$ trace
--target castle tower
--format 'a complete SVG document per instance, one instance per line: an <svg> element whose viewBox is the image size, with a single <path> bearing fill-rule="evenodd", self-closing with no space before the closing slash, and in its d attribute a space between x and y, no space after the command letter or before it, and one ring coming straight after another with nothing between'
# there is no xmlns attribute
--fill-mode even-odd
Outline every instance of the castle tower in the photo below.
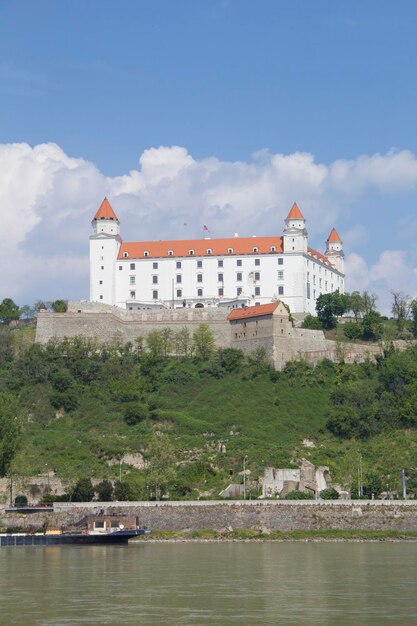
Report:
<svg viewBox="0 0 417 626"><path fill-rule="evenodd" d="M344 273L344 260L343 243L340 237L335 228L333 228L330 233L328 238L326 242L326 255L333 264L334 266L339 272Z"/></svg>
<svg viewBox="0 0 417 626"><path fill-rule="evenodd" d="M119 221L106 197L101 204L92 221L92 233L90 237L90 301L97 302L101 302L112 305L115 304L115 262L117 258L121 242Z"/></svg>
<svg viewBox="0 0 417 626"><path fill-rule="evenodd" d="M307 238L306 221L297 204L294 203L285 221L285 228L283 234L283 239L284 253L292 252L301 253L307 253Z"/></svg>

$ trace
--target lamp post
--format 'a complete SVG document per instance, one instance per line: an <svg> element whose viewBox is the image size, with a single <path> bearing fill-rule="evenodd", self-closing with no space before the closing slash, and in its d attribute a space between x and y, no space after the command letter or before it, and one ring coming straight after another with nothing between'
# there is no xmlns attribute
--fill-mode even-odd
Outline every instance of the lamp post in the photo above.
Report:
<svg viewBox="0 0 417 626"><path fill-rule="evenodd" d="M47 463L46 462L45 466L47 470L47 481L48 493L50 490L50 480L49 467Z"/></svg>
<svg viewBox="0 0 417 626"><path fill-rule="evenodd" d="M122 459L120 459L119 462L119 481L121 484L122 480Z"/></svg>
<svg viewBox="0 0 417 626"><path fill-rule="evenodd" d="M245 454L243 461L243 499L246 500L246 467L247 457Z"/></svg>

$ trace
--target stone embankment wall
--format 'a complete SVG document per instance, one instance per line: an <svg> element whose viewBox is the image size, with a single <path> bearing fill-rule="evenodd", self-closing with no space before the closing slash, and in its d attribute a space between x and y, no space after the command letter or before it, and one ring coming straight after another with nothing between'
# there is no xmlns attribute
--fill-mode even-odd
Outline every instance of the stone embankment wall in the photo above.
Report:
<svg viewBox="0 0 417 626"><path fill-rule="evenodd" d="M42 526L46 520L50 528L75 522L85 515L97 513L103 510L107 514L121 514L138 516L142 525L154 530L166 531L212 529L219 530L242 528L269 531L312 530L335 529L417 531L417 503L410 501L282 501L253 501L203 502L148 502L126 503L56 504L53 513L41 512L23 516L13 512L7 513L4 506L0 508L0 527Z"/></svg>

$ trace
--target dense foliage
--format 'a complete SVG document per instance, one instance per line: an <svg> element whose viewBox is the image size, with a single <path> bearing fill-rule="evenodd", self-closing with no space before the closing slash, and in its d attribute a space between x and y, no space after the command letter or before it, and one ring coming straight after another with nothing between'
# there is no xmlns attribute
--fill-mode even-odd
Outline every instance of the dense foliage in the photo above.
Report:
<svg viewBox="0 0 417 626"><path fill-rule="evenodd" d="M215 497L228 482L242 482L242 458L247 457L252 480L258 478L265 466L296 467L302 457L328 466L336 480L352 489L356 488L359 462L363 470L362 492L366 495L394 489L399 492L400 469L409 467L409 489L417 491L417 478L411 469L417 466L417 347L401 352L390 349L378 361L352 365L324 361L315 368L302 361L289 362L283 372L272 371L261 348L247 357L238 349L215 350L207 327L202 326L193 338L188 331L155 333L145 342L139 338L136 344L101 346L92 340L73 339L16 349L17 331L0 333L0 475L34 475L45 473L45 464L67 483L67 499L96 499L169 498ZM138 470L123 460L125 454L136 455ZM177 358L168 357L172 343L182 347ZM304 438L313 441L314 447L303 447ZM102 482L93 487L91 478ZM122 481L110 483L121 475Z"/></svg>

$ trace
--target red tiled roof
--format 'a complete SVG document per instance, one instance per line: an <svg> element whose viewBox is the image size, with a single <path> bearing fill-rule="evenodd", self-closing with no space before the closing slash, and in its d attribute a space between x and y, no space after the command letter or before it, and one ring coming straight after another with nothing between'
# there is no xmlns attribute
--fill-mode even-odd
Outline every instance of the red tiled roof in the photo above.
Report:
<svg viewBox="0 0 417 626"><path fill-rule="evenodd" d="M114 220L118 222L119 221L110 204L106 197L104 199L94 217L93 220L106 219Z"/></svg>
<svg viewBox="0 0 417 626"><path fill-rule="evenodd" d="M308 252L311 256L315 257L322 262L330 267L333 267L327 256L315 250L310 247L308 247Z"/></svg>
<svg viewBox="0 0 417 626"><path fill-rule="evenodd" d="M123 259L126 252L129 258L144 258L146 251L149 258L179 257L200 256L226 256L231 254L236 255L283 253L283 240L282 236L273 236L271 237L260 237L213 239L185 240L158 241L142 242L128 242L121 245L118 258ZM190 250L194 251L192 255L189 254ZM230 248L233 252L227 252ZM254 247L258 250L254 252ZM272 252L271 248L276 248ZM211 253L206 252L211 249Z"/></svg>
<svg viewBox="0 0 417 626"><path fill-rule="evenodd" d="M231 321L239 319L243 319L268 315L272 314L279 305L279 301L271 303L243 308L233 309L228 316L227 320Z"/></svg>
<svg viewBox="0 0 417 626"><path fill-rule="evenodd" d="M335 228L333 228L328 237L327 242L332 242L341 243L342 240L341 239L338 233Z"/></svg>
<svg viewBox="0 0 417 626"><path fill-rule="evenodd" d="M286 220L295 219L299 219L304 220L304 218L297 204L295 203L294 203L286 219Z"/></svg>

